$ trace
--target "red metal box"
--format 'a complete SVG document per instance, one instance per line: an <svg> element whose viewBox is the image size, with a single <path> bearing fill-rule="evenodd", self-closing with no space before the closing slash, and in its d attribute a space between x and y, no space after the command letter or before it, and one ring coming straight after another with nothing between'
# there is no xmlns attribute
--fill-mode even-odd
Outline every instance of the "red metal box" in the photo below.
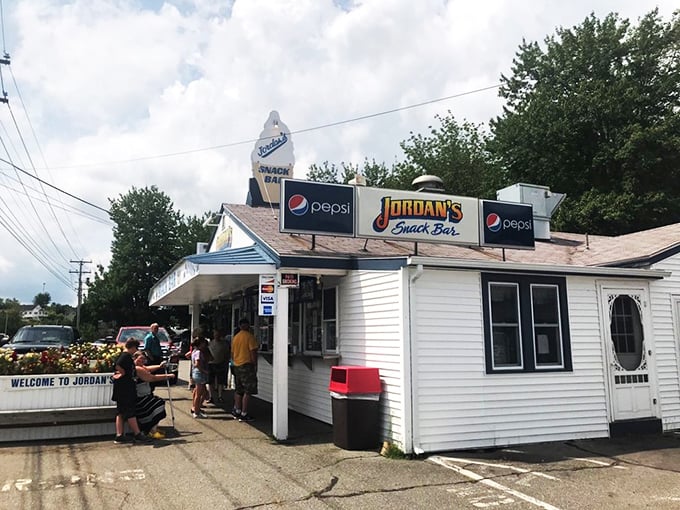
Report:
<svg viewBox="0 0 680 510"><path fill-rule="evenodd" d="M381 393L381 384L379 376L379 370L376 368L357 366L332 366L329 388L330 391L340 394L368 394Z"/></svg>

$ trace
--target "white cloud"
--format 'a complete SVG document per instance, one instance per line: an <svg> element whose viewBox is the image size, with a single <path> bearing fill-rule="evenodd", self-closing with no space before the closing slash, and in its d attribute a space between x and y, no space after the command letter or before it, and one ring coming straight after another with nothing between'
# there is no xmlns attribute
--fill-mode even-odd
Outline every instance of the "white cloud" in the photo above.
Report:
<svg viewBox="0 0 680 510"><path fill-rule="evenodd" d="M7 50L12 54L12 70L50 170L46 170L12 82L3 74L10 101L39 177L98 206L108 209L109 201L135 187L158 185L184 214L201 214L226 202L245 202L252 142L169 157L146 158L255 139L272 109L278 110L283 121L294 131L406 106L492 85L509 67L522 38L541 41L558 26L574 26L592 11L601 17L614 9L633 20L651 10L658 2L601 0L568 2L510 1L477 2L430 0L372 0L349 2L326 0L238 0L232 4L219 0L149 2L128 0L18 0L4 7ZM23 199L15 173L0 165L0 209L11 209L25 229L20 234L32 239L31 250L44 250L61 279L48 272L0 225L0 295L30 302L44 284L56 302L76 304L73 260L93 260L90 270L110 260L111 227L60 209L73 207L104 220L105 214L65 196L53 201L54 214L44 203ZM352 123L293 135L297 159L296 176L303 177L309 165L325 161L361 163L365 158L391 163L402 154L398 144L412 132L425 132L437 113L453 112L456 117L483 124L500 112L500 102L492 90ZM30 171L31 166L6 108L0 106L0 119L12 162ZM661 1L661 14L668 18L676 2ZM26 185L41 190L35 181L21 175Z"/></svg>

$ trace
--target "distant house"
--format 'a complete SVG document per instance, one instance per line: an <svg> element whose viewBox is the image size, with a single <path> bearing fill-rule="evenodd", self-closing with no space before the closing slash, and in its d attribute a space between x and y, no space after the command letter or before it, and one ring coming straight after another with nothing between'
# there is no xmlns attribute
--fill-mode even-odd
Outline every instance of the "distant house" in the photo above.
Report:
<svg viewBox="0 0 680 510"><path fill-rule="evenodd" d="M31 320L39 319L48 316L45 310L39 305L20 305L22 315L22 319Z"/></svg>

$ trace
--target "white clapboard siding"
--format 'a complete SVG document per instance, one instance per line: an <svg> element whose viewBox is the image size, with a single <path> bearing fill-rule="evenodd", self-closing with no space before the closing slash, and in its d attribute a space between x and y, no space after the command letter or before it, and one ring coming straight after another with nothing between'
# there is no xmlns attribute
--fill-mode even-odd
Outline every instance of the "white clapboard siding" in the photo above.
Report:
<svg viewBox="0 0 680 510"><path fill-rule="evenodd" d="M680 296L680 254L676 254L653 266L653 269L659 269L673 272L671 277L650 282L650 293L652 324L653 332L657 383L662 422L664 430L671 430L680 428L680 360L678 356L678 343L680 339L676 337L674 326L673 301L673 295Z"/></svg>
<svg viewBox="0 0 680 510"><path fill-rule="evenodd" d="M338 296L340 315L338 319L338 345L341 358L339 362L344 365L370 366L379 368L383 387L381 406L385 406L383 431L391 430L390 435L401 426L387 422L393 419L401 422L403 415L401 403L401 363L402 327L400 272L355 272L339 281ZM326 423L332 424L332 404L329 389L331 361L309 357L312 364L311 371L299 358L288 368L289 402L290 409ZM272 402L272 367L261 358L258 364L259 398Z"/></svg>
<svg viewBox="0 0 680 510"><path fill-rule="evenodd" d="M332 423L330 394L328 389L330 378L330 362L319 358L310 358L312 365L311 371L300 359L294 359L288 369L288 397L290 409L328 424ZM261 357L258 366L258 398L272 403L272 366Z"/></svg>
<svg viewBox="0 0 680 510"><path fill-rule="evenodd" d="M485 364L480 273L471 271L426 270L416 282L412 294L412 326L414 330L412 341L414 401L414 450L425 452L594 437L606 437L608 433L605 386L596 287L594 281L588 278L571 278L567 280L573 372L505 374L486 374Z"/></svg>
<svg viewBox="0 0 680 510"><path fill-rule="evenodd" d="M380 397L381 421L381 436L398 444L403 444L403 423L405 416L403 401L403 386L404 304L402 284L403 273L399 271L356 271L343 278L339 288L340 300L339 346L342 365L374 367L378 368L382 385L382 393Z"/></svg>

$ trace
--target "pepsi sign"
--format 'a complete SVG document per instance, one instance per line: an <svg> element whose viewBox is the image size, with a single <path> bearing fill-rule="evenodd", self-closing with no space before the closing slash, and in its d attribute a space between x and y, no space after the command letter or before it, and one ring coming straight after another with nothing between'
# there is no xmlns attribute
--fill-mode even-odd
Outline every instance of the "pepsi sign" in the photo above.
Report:
<svg viewBox="0 0 680 510"><path fill-rule="evenodd" d="M534 249L535 244L533 222L533 207L529 204L523 204L485 200L480 200L480 245L490 247L501 247L519 249Z"/></svg>
<svg viewBox="0 0 680 510"><path fill-rule="evenodd" d="M321 183L301 180L285 179L281 183L280 218L280 232L329 235L355 237L355 186Z"/></svg>

